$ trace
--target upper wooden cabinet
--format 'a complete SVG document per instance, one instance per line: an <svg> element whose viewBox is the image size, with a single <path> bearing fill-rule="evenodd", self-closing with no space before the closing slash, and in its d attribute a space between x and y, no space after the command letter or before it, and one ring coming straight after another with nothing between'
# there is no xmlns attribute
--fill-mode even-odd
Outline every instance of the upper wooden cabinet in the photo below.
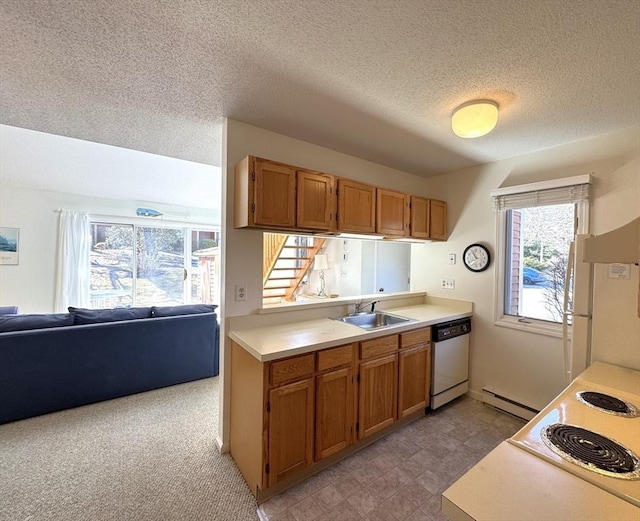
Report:
<svg viewBox="0 0 640 521"><path fill-rule="evenodd" d="M275 228L294 228L296 216L296 168L287 165L249 156L235 166L235 227L260 226Z"/></svg>
<svg viewBox="0 0 640 521"><path fill-rule="evenodd" d="M321 230L335 230L336 197L334 191L334 177L326 174L303 170L297 170L297 216L296 223L297 227Z"/></svg>
<svg viewBox="0 0 640 521"><path fill-rule="evenodd" d="M338 179L338 218L337 227L338 231L358 233L375 233L375 217L376 187L346 179Z"/></svg>
<svg viewBox="0 0 640 521"><path fill-rule="evenodd" d="M335 229L335 216L336 200L333 176L312 171L297 169L292 166L264 159L248 156L235 166L235 227L261 227L274 229L331 231Z"/></svg>
<svg viewBox="0 0 640 521"><path fill-rule="evenodd" d="M404 193L378 188L376 190L376 232L388 236L404 237L409 235L409 222L410 218L409 205L410 196Z"/></svg>
<svg viewBox="0 0 640 521"><path fill-rule="evenodd" d="M422 239L429 239L429 200L425 198L415 196L411 196L410 201L410 233L411 237Z"/></svg>
<svg viewBox="0 0 640 521"><path fill-rule="evenodd" d="M443 201L429 199L378 187L253 156L247 156L235 166L235 202L234 215L236 228L250 227L293 232L297 231L326 233L341 232L364 234L379 234L390 238L411 237L418 239L447 240L447 204Z"/></svg>
<svg viewBox="0 0 640 521"><path fill-rule="evenodd" d="M410 236L421 239L446 240L447 236L447 203L444 201L429 199L415 196L411 196L410 203Z"/></svg>
<svg viewBox="0 0 640 521"><path fill-rule="evenodd" d="M447 240L447 203L444 201L429 199L429 220L430 238L436 240Z"/></svg>

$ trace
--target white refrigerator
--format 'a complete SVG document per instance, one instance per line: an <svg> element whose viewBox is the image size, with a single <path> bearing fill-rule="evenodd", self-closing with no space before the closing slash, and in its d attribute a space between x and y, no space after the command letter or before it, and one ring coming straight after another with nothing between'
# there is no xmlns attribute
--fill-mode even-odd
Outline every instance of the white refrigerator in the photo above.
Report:
<svg viewBox="0 0 640 521"><path fill-rule="evenodd" d="M563 334L562 338L563 352L563 365L565 382L569 383L589 366L591 359L591 339L593 296L593 265L583 261L585 239L591 235L577 235L570 245L564 286L563 317Z"/></svg>
<svg viewBox="0 0 640 521"><path fill-rule="evenodd" d="M566 281L573 279L573 292L565 294L565 311L563 329L564 374L567 381L577 376L594 361L640 370L640 274L638 265L640 261L640 216L629 223L609 232L597 236L577 235L571 250L572 261L568 265ZM613 276L609 273L611 264L617 264L625 273L624 277ZM565 291L570 291L571 285L565 281Z"/></svg>

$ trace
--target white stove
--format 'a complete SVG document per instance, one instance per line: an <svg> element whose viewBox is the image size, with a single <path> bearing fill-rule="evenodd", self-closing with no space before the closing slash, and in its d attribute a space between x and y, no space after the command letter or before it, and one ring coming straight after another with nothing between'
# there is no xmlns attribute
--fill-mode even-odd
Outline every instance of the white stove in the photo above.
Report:
<svg viewBox="0 0 640 521"><path fill-rule="evenodd" d="M623 499L640 508L640 372L596 362L576 379L555 399L508 441L512 444L533 454ZM610 411L599 409L600 404L609 407ZM583 459L592 461L584 464Z"/></svg>

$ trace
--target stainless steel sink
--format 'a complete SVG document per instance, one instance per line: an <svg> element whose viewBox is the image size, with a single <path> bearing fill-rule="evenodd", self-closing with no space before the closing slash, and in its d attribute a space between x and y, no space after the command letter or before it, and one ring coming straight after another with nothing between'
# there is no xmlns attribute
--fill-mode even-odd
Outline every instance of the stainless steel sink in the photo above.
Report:
<svg viewBox="0 0 640 521"><path fill-rule="evenodd" d="M371 330L383 328L395 325L413 321L412 319L379 311L371 313L360 313L337 318L335 320L354 325L363 329Z"/></svg>

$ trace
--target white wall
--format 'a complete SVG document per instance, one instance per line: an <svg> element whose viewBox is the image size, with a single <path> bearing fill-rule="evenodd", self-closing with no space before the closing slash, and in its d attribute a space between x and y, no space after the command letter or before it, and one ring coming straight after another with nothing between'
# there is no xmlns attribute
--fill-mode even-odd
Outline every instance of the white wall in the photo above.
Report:
<svg viewBox="0 0 640 521"><path fill-rule="evenodd" d="M336 238L327 240L322 251L328 255L329 269L325 271L326 293L341 296L358 296L368 294L377 294L380 285L386 286L386 293L406 291L408 287L399 288L400 280L406 287L406 281L409 277L409 253L413 245L408 243L387 241ZM319 276L317 271L311 270L309 274L309 285L305 292L316 293L319 286Z"/></svg>
<svg viewBox="0 0 640 521"><path fill-rule="evenodd" d="M492 253L496 250L496 226L489 191L494 188L589 173L593 173L593 196L591 208L591 233L602 233L626 223L640 214L640 127L519 157L446 174L426 180L429 195L447 200L449 205L449 240L444 243L428 243L412 248L412 287L423 289L432 295L474 301L474 314L471 361L471 390L477 392L486 386L535 407L542 407L563 388L561 346L560 339L494 326L494 261L486 272L472 273L464 268L461 258L464 248L473 242L481 242L489 246ZM595 272L594 345L598 359L640 369L640 320L636 315L638 268L632 265L632 280L610 280L606 278L606 265L597 265ZM440 290L440 278L455 278L455 290ZM457 265L448 265L447 253L457 254Z"/></svg>
<svg viewBox="0 0 640 521"><path fill-rule="evenodd" d="M325 271L326 293L342 296L357 296L363 293L361 285L360 275L362 268L362 240L337 239L327 239L323 251L328 257L330 269ZM309 281L308 292L315 293L319 286L319 272L311 270L309 274ZM345 262L343 255L346 252L348 256Z"/></svg>
<svg viewBox="0 0 640 521"><path fill-rule="evenodd" d="M92 215L119 216L131 221L135 221L135 209L140 206L151 206L165 214L161 219L164 223L220 225L220 172L219 168L33 131L0 125L0 226L20 229L20 260L17 266L0 266L0 305L18 305L22 313L44 313L54 311L54 286L58 214L56 210L62 208L88 212Z"/></svg>

